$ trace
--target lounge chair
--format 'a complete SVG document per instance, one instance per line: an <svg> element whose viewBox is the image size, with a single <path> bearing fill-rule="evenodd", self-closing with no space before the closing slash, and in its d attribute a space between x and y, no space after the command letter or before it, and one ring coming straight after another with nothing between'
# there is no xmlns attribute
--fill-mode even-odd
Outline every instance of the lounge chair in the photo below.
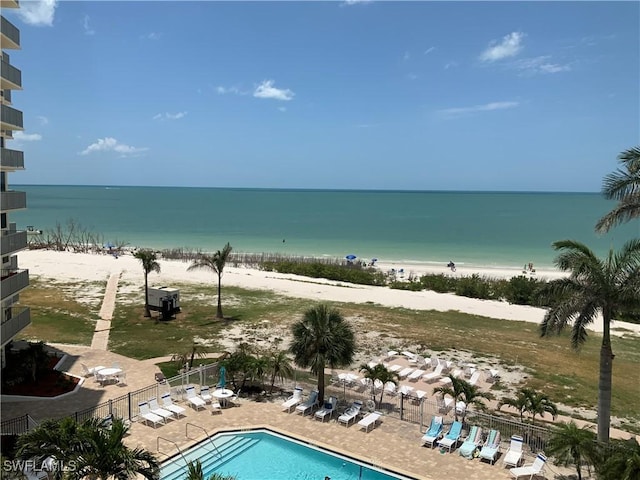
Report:
<svg viewBox="0 0 640 480"><path fill-rule="evenodd" d="M191 406L197 410L201 408L206 408L206 402L199 396L195 392L195 387L186 387L185 392L187 397L187 401L191 404Z"/></svg>
<svg viewBox="0 0 640 480"><path fill-rule="evenodd" d="M106 368L103 366L97 366L92 368L88 368L84 363L80 363L83 373L84 376L87 377L95 376L96 372L100 370Z"/></svg>
<svg viewBox="0 0 640 480"><path fill-rule="evenodd" d="M410 381L417 381L426 373L424 370L420 369L416 369L406 377Z"/></svg>
<svg viewBox="0 0 640 480"><path fill-rule="evenodd" d="M216 400L211 402L212 411L210 412L213 414L218 413L222 413L222 406L219 401Z"/></svg>
<svg viewBox="0 0 640 480"><path fill-rule="evenodd" d="M394 364L389 367L388 366L388 371L391 372L399 372L403 368L402 366L397 364Z"/></svg>
<svg viewBox="0 0 640 480"><path fill-rule="evenodd" d="M355 419L359 414L362 407L362 401L354 401L352 405L340 416L338 418L339 423L344 423L348 427L351 421L355 421Z"/></svg>
<svg viewBox="0 0 640 480"><path fill-rule="evenodd" d="M526 464L521 467L515 468L511 468L510 472L513 478L517 479L520 477L526 477L528 476L530 480L536 475L542 474L544 470L545 465L547 458L544 454L538 453L534 462L530 464Z"/></svg>
<svg viewBox="0 0 640 480"><path fill-rule="evenodd" d="M433 416L430 424L429 428L421 439L422 446L427 445L432 448L435 443L440 437L442 432L443 426L443 417L439 416Z"/></svg>
<svg viewBox="0 0 640 480"><path fill-rule="evenodd" d="M439 363L438 365L433 372L428 373L422 376L423 380L427 382L427 383L431 383L436 381L442 376L442 372L444 367L444 363Z"/></svg>
<svg viewBox="0 0 640 480"><path fill-rule="evenodd" d="M452 409L454 404L454 400L451 396L447 395L438 394L436 397L438 412L441 413L446 414Z"/></svg>
<svg viewBox="0 0 640 480"><path fill-rule="evenodd" d="M288 398L287 400L282 403L282 411L286 410L288 414L301 402L303 389L300 387L296 387L294 390L293 395Z"/></svg>
<svg viewBox="0 0 640 480"><path fill-rule="evenodd" d="M208 386L201 386L200 391L200 397L207 403L209 403L213 398L210 391L210 387Z"/></svg>
<svg viewBox="0 0 640 480"><path fill-rule="evenodd" d="M154 413L150 412L148 402L141 402L137 405L139 405L139 416L144 420L142 421L149 423L150 421L155 429L157 424L164 424L165 422L164 418Z"/></svg>
<svg viewBox="0 0 640 480"><path fill-rule="evenodd" d="M467 459L473 459L476 451L482 443L482 428L478 426L474 425L471 429L468 435L463 443L460 447L458 451L460 455Z"/></svg>
<svg viewBox="0 0 640 480"><path fill-rule="evenodd" d="M457 444L461 434L462 427L462 423L458 421L454 421L448 433L440 440L436 443L442 448L447 448L450 453L453 447L454 449Z"/></svg>
<svg viewBox="0 0 640 480"><path fill-rule="evenodd" d="M499 371L500 370L494 369L489 369L487 373L486 381L489 383L493 383L499 379L500 378Z"/></svg>
<svg viewBox="0 0 640 480"><path fill-rule="evenodd" d="M406 377L415 370L414 368L410 367L406 367L399 372L398 375L400 378L404 378Z"/></svg>
<svg viewBox="0 0 640 480"><path fill-rule="evenodd" d="M478 382L480 380L481 372L480 370L476 370L472 375L468 383L475 386Z"/></svg>
<svg viewBox="0 0 640 480"><path fill-rule="evenodd" d="M296 406L295 413L301 413L304 417L308 413L312 413L314 408L318 405L318 390L313 390L305 401Z"/></svg>
<svg viewBox="0 0 640 480"><path fill-rule="evenodd" d="M328 402L325 402L324 406L314 413L314 419L320 419L323 423L326 417L332 418L331 417L335 411L337 403L337 397L331 396Z"/></svg>
<svg viewBox="0 0 640 480"><path fill-rule="evenodd" d="M398 393L396 384L390 381L384 384L384 393L385 393L391 396L395 396Z"/></svg>
<svg viewBox="0 0 640 480"><path fill-rule="evenodd" d="M489 434L483 446L480 451L479 456L480 460L489 460L491 464L493 464L500 450L500 433L498 430L492 429Z"/></svg>
<svg viewBox="0 0 640 480"><path fill-rule="evenodd" d="M369 427L374 428L379 421L383 414L377 411L373 411L375 412L370 413L358 422L358 425L368 433Z"/></svg>
<svg viewBox="0 0 640 480"><path fill-rule="evenodd" d="M509 448L505 454L503 461L504 466L510 466L517 467L520 463L522 459L523 451L523 437L516 435L512 435Z"/></svg>
<svg viewBox="0 0 640 480"><path fill-rule="evenodd" d="M171 393L166 393L161 395L162 407L176 414L176 416L181 416L179 415L185 416L185 408L174 404L171 398Z"/></svg>
<svg viewBox="0 0 640 480"><path fill-rule="evenodd" d="M172 412L167 409L162 408L158 403L156 397L149 399L148 404L150 412L157 415L162 417L166 420L166 419L170 419L174 416L173 412Z"/></svg>

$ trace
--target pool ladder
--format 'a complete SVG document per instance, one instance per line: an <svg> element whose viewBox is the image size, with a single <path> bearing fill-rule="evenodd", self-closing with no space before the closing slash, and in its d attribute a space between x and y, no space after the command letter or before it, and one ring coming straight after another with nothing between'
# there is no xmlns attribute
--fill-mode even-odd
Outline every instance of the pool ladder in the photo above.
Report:
<svg viewBox="0 0 640 480"><path fill-rule="evenodd" d="M176 448L178 452L186 464L188 463L183 453L177 444L177 443L171 440L161 436L157 436L157 452L162 453L164 453L160 451L160 441L161 439L174 445ZM165 455L169 455L167 454L165 452Z"/></svg>
<svg viewBox="0 0 640 480"><path fill-rule="evenodd" d="M188 422L185 425L185 437L189 438L188 435L188 426L190 425L197 428L201 429L205 434L210 443L213 447L217 454L220 459L222 459L222 455L215 444L213 442L209 434L206 429L199 425Z"/></svg>

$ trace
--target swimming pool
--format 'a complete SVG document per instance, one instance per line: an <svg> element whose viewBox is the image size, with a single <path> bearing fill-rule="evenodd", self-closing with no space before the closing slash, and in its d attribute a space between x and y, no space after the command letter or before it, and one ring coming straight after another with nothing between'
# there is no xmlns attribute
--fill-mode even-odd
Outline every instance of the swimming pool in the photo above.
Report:
<svg viewBox="0 0 640 480"><path fill-rule="evenodd" d="M199 459L202 465L205 479L215 472L225 475L233 475L239 480L322 480L328 477L332 480L378 480L409 479L409 477L398 475L318 448L266 430L225 433L207 439L162 465L160 480L183 480L186 476L186 462Z"/></svg>

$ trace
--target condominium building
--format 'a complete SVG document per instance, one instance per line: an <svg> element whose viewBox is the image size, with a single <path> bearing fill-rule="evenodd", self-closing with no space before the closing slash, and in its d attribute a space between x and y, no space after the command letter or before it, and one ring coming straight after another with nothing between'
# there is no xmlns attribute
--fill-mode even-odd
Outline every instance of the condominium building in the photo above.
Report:
<svg viewBox="0 0 640 480"><path fill-rule="evenodd" d="M13 138L13 132L23 130L23 113L12 106L12 90L22 90L21 71L12 65L10 57L6 50L20 50L20 30L1 15L0 34L1 59L0 72L1 119L0 126L0 246L1 268L0 293L1 303L0 309L1 329L0 336L2 360L3 367L5 362L5 346L23 329L30 324L30 312L28 307L19 305L19 293L29 286L29 270L19 269L17 253L27 247L27 231L17 231L16 223L11 223L10 218L11 213L17 210L26 208L26 193L12 190L9 181L10 174L24 169L24 159L23 152L6 148L6 141ZM0 8L19 8L19 0L0 0Z"/></svg>

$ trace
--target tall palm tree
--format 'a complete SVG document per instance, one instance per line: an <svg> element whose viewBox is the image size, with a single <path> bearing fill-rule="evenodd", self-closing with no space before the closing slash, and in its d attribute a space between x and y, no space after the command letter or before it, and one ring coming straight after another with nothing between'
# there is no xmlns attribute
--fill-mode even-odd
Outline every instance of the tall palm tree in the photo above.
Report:
<svg viewBox="0 0 640 480"><path fill-rule="evenodd" d="M623 169L618 169L614 172L607 175L603 181L602 194L608 199L613 199L619 202L613 210L600 219L596 225L596 231L601 232L607 232L613 227L621 223L627 222L635 218L640 218L640 147L635 147L621 153L618 157L619 161L623 165Z"/></svg>
<svg viewBox="0 0 640 480"><path fill-rule="evenodd" d="M270 393L272 393L276 379L278 378L282 379L293 376L293 368L287 351L274 349L267 353L268 367L271 376Z"/></svg>
<svg viewBox="0 0 640 480"><path fill-rule="evenodd" d="M203 269L212 271L218 275L218 292L216 318L223 319L221 296L221 280L226 263L228 261L232 248L228 242L222 250L218 250L212 255L201 255L193 261L187 270L190 271L196 269Z"/></svg>
<svg viewBox="0 0 640 480"><path fill-rule="evenodd" d="M556 405L552 402L548 396L540 392L530 390L527 395L528 399L527 411L532 414L532 423L535 424L535 418L537 414L544 418L544 413L550 413L555 420L558 413Z"/></svg>
<svg viewBox="0 0 640 480"><path fill-rule="evenodd" d="M505 405L509 406L515 409L519 412L520 418L520 422L523 423L524 419L523 415L525 411L527 411L529 404L529 399L530 393L532 389L525 387L518 390L515 397L505 397L500 400L497 405L497 410L499 410Z"/></svg>
<svg viewBox="0 0 640 480"><path fill-rule="evenodd" d="M575 466L577 474L578 480L582 480L582 475L581 468L583 464L593 461L596 447L595 438L595 433L586 426L580 428L572 421L568 423L562 422L554 427L551 437L545 448L545 453L554 457L554 464L567 467L571 465Z"/></svg>
<svg viewBox="0 0 640 480"><path fill-rule="evenodd" d="M366 364L362 364L359 369L364 375L364 377L370 379L371 383L371 389L372 397L375 397L375 381L378 380L382 383L383 388L381 388L379 404L382 404L382 401L385 390L384 389L384 385L390 382L397 386L399 382L399 377L397 373L389 371L383 364L377 364L371 368Z"/></svg>
<svg viewBox="0 0 640 480"><path fill-rule="evenodd" d="M141 261L144 273L145 285L145 317L150 317L151 315L149 307L148 294L148 274L151 272L155 272L159 273L161 268L159 263L157 261L157 256L154 251L146 249L141 249L134 252L133 256Z"/></svg>
<svg viewBox="0 0 640 480"><path fill-rule="evenodd" d="M587 339L587 327L601 313L603 320L603 330L600 360L598 408L598 441L608 442L609 436L611 405L612 367L613 356L610 331L611 323L618 314L638 307L640 300L640 239L635 239L626 243L617 254L611 250L607 258L600 259L585 245L576 241L566 240L553 243L555 249L561 252L555 260L556 265L561 271L570 272L570 276L549 282L541 289L541 299L551 305L540 326L541 337L562 331L572 321L571 345L577 350Z"/></svg>
<svg viewBox="0 0 640 480"><path fill-rule="evenodd" d="M467 408L470 405L474 405L482 409L486 408L484 401L484 399L492 399L493 397L491 393L482 391L478 387L463 379L454 376L450 374L448 377L451 381L451 385L437 387L433 390L434 394L439 393L453 397L456 403L460 401L464 402ZM455 419L458 420L458 412L456 408Z"/></svg>
<svg viewBox="0 0 640 480"><path fill-rule="evenodd" d="M295 363L304 368L310 368L311 372L317 375L318 381L318 398L321 405L324 401L325 380L324 371L325 367L336 368L347 366L352 362L355 351L355 336L352 328L337 309L332 308L325 304L320 304L305 311L302 320L295 323L292 327L293 338L290 345L290 350L294 357Z"/></svg>

